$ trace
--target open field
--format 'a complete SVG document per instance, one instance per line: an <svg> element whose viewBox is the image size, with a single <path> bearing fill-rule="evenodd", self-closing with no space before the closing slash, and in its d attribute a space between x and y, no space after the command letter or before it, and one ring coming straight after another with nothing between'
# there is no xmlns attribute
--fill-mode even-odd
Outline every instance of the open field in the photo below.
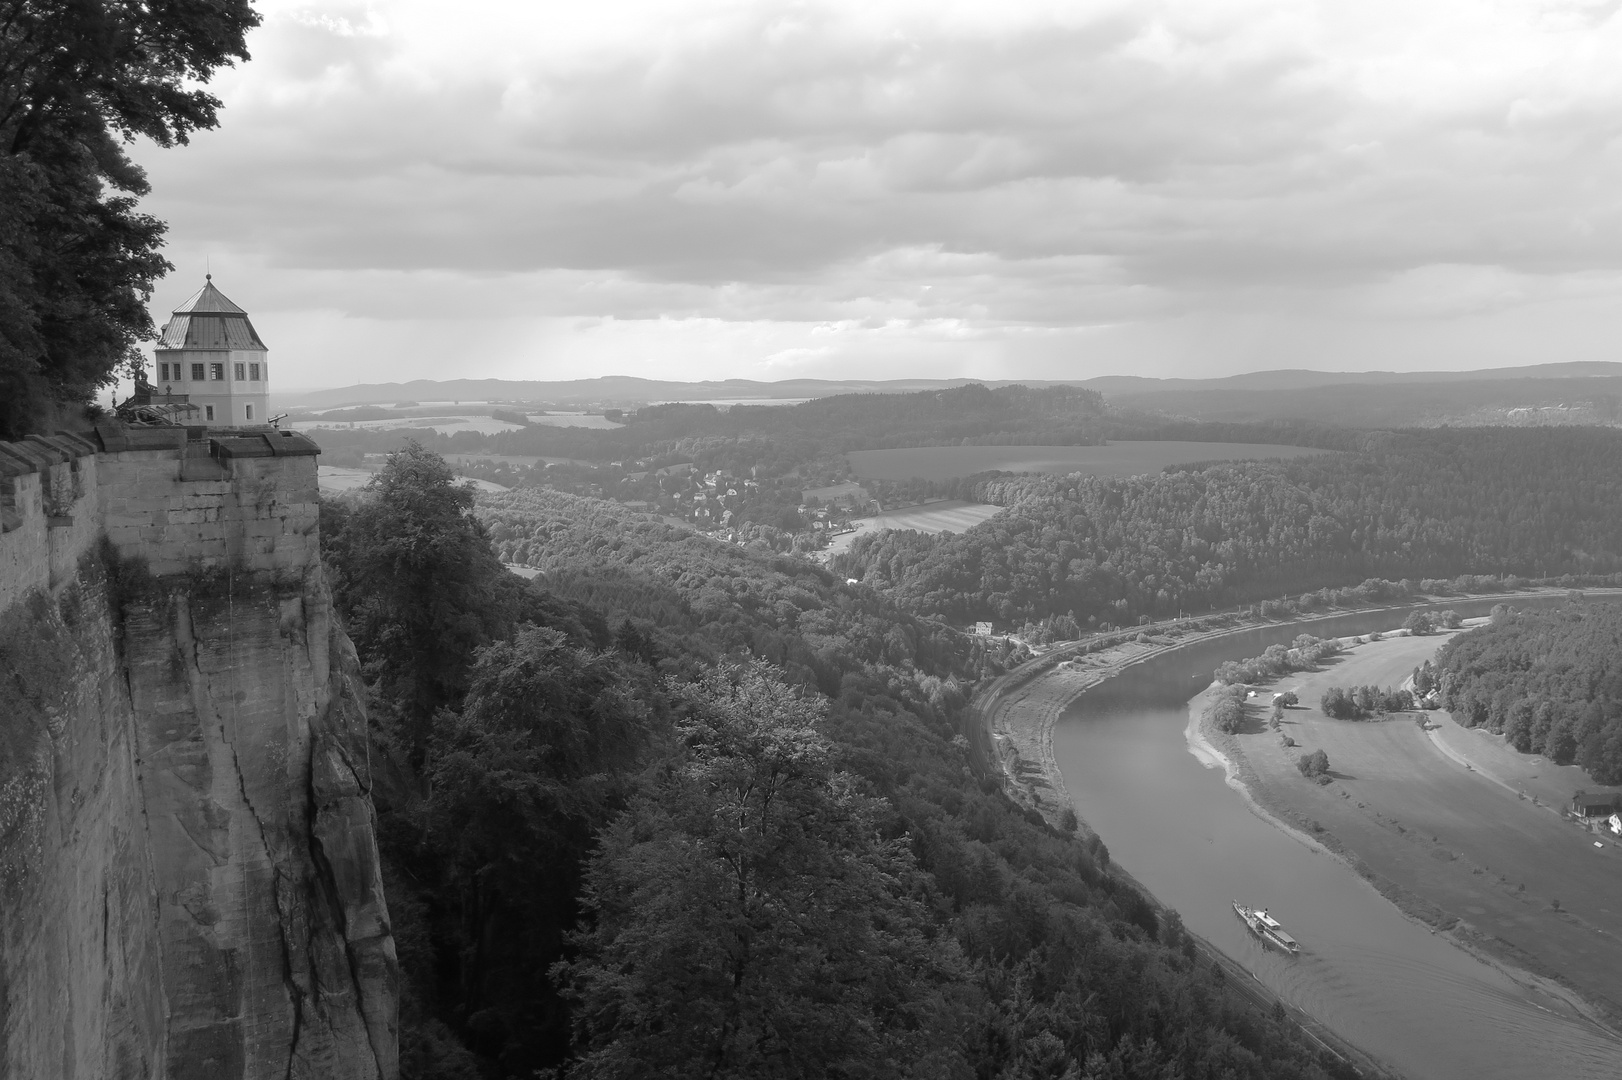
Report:
<svg viewBox="0 0 1622 1080"><path fill-rule="evenodd" d="M1171 465L1218 460L1298 457L1326 452L1312 448L1259 444L1164 441L1120 441L1101 446L953 446L854 451L846 455L857 475L865 480L947 480L989 471L1034 472L1064 475L1075 473L1104 477L1120 477L1159 471Z"/></svg>
<svg viewBox="0 0 1622 1080"><path fill-rule="evenodd" d="M357 490L365 486L378 471L370 468L318 465L318 485L321 491L337 493ZM488 481L459 477L458 482L472 482L479 491L496 492L509 490L502 486Z"/></svg>
<svg viewBox="0 0 1622 1080"><path fill-rule="evenodd" d="M860 534L888 529L910 529L926 533L961 532L988 519L1001 510L999 506L969 502L962 500L943 500L936 502L886 512L852 522L858 532L843 534L832 539L826 551L830 554L841 552Z"/></svg>
<svg viewBox="0 0 1622 1080"><path fill-rule="evenodd" d="M763 397L761 398L718 398L684 399L677 401L662 401L654 404L691 404L695 405L706 404L711 405L720 411L726 411L735 405L769 407L792 406L802 404L813 399L802 397L779 398Z"/></svg>
<svg viewBox="0 0 1622 1080"><path fill-rule="evenodd" d="M1315 707L1329 686L1397 685L1442 644L1447 635L1424 637L1393 637L1355 647L1317 672L1287 676L1257 697L1269 701L1272 691L1296 690L1304 707L1288 710L1282 730L1299 745L1287 749L1265 725L1266 707L1252 705L1249 725L1223 748L1239 755L1241 772L1258 803L1287 820L1322 833L1374 874L1419 900L1419 913L1444 924L1454 915L1485 938L1476 943L1534 971L1558 976L1582 994L1622 1016L1622 847L1562 819L1550 803L1568 800L1574 787L1607 790L1581 780L1580 770L1559 768L1504 748L1499 740L1460 728L1442 713L1430 713L1429 720L1442 726L1432 735L1422 731L1413 713L1381 721L1333 721ZM1298 774L1298 756L1319 748L1328 754L1333 782L1321 787ZM1203 694L1191 707L1203 709Z"/></svg>
<svg viewBox="0 0 1622 1080"><path fill-rule="evenodd" d="M845 483L817 488L810 488L802 490L802 496L809 499L814 497L825 501L850 496L860 500L866 500L869 496L863 487L858 482L847 482Z"/></svg>
<svg viewBox="0 0 1622 1080"><path fill-rule="evenodd" d="M599 414L568 413L529 414L528 419L536 425L559 427L576 427L598 429L617 429L623 427L621 423L610 420Z"/></svg>
<svg viewBox="0 0 1622 1080"><path fill-rule="evenodd" d="M369 482L375 474L374 469L318 465L318 486L322 492L345 492L359 489Z"/></svg>
<svg viewBox="0 0 1622 1080"><path fill-rule="evenodd" d="M438 416L354 421L298 421L290 425L294 430L305 432L325 430L365 429L372 430L428 429L447 435L465 431L472 431L487 434L521 429L521 425L495 419L489 416Z"/></svg>
<svg viewBox="0 0 1622 1080"><path fill-rule="evenodd" d="M469 454L450 453L443 455L446 461L454 466L480 462L503 463L517 467L531 467L542 461L553 461L566 462L570 459L556 458L550 459L537 456L524 455Z"/></svg>

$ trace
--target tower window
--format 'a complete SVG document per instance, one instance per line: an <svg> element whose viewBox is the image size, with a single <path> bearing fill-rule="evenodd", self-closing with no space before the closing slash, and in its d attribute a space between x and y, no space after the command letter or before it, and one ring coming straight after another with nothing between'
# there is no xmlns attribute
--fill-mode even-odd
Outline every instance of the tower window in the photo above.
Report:
<svg viewBox="0 0 1622 1080"><path fill-rule="evenodd" d="M234 372L233 376L236 381L245 381L245 364L241 362L234 363Z"/></svg>
<svg viewBox="0 0 1622 1080"><path fill-rule="evenodd" d="M205 421L212 422L215 418L215 408L212 404L205 406Z"/></svg>
<svg viewBox="0 0 1622 1080"><path fill-rule="evenodd" d="M250 381L260 381L261 377L261 368L259 364L255 363L249 363L249 377Z"/></svg>
<svg viewBox="0 0 1622 1080"><path fill-rule="evenodd" d="M245 414L246 420L251 421L254 419L254 408L252 404L247 404L245 407Z"/></svg>
<svg viewBox="0 0 1622 1080"><path fill-rule="evenodd" d="M163 362L158 365L160 372L160 381L166 382L170 381L170 366L168 362Z"/></svg>
<svg viewBox="0 0 1622 1080"><path fill-rule="evenodd" d="M223 381L225 377L224 372L224 363L213 363L209 365L210 369L210 379L216 381Z"/></svg>
<svg viewBox="0 0 1622 1080"><path fill-rule="evenodd" d="M196 381L202 381L205 377L205 365L201 363L194 363L190 365L191 370L190 375L191 380Z"/></svg>

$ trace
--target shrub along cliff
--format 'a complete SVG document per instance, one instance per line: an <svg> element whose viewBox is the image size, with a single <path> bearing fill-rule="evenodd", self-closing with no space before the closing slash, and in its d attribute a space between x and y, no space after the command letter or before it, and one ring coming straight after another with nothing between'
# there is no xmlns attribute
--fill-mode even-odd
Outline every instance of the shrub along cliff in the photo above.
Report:
<svg viewBox="0 0 1622 1080"><path fill-rule="evenodd" d="M1328 1065L1292 1028L1239 1003L1194 955L1182 928L1111 871L1103 846L1054 831L971 773L959 730L972 680L1001 664L956 634L805 562L710 540L598 501L543 491L496 499L478 511L432 456L412 447L392 459L371 494L327 509L339 603L356 630L364 667L381 688L379 736L399 766L380 817L390 900L405 978L402 1063L406 1077L526 1076L550 1067L572 1076L1286 1077L1323 1075ZM545 571L529 585L489 563L413 608L411 590L379 591L377 574L431 574L435 558L486 536L486 522L523 530ZM415 619L465 628L454 665L434 668L432 693L418 692L407 674Z"/></svg>

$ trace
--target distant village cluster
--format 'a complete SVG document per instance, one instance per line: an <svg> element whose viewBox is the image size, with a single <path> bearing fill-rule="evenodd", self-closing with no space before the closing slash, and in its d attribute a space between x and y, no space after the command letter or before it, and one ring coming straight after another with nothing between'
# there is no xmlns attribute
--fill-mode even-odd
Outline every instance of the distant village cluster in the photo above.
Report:
<svg viewBox="0 0 1622 1080"><path fill-rule="evenodd" d="M803 490L797 477L758 479L758 466L745 476L719 470L703 472L689 462L656 469L627 473L614 489L605 493L632 508L677 518L705 531L733 529L747 522L771 525L785 532L809 532L822 539L851 529L851 517L874 510L877 505L860 489L828 495Z"/></svg>

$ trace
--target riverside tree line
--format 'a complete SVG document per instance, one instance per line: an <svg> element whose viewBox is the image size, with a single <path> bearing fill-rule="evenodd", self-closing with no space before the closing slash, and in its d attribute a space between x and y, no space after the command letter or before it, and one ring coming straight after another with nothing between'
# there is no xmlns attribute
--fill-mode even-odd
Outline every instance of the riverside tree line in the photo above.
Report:
<svg viewBox="0 0 1622 1080"><path fill-rule="evenodd" d="M1441 704L1463 723L1503 734L1520 752L1546 755L1558 764L1579 764L1600 784L1622 783L1622 606L1577 600L1558 610L1516 612L1500 606L1489 623L1454 638L1443 647L1436 662Z"/></svg>

